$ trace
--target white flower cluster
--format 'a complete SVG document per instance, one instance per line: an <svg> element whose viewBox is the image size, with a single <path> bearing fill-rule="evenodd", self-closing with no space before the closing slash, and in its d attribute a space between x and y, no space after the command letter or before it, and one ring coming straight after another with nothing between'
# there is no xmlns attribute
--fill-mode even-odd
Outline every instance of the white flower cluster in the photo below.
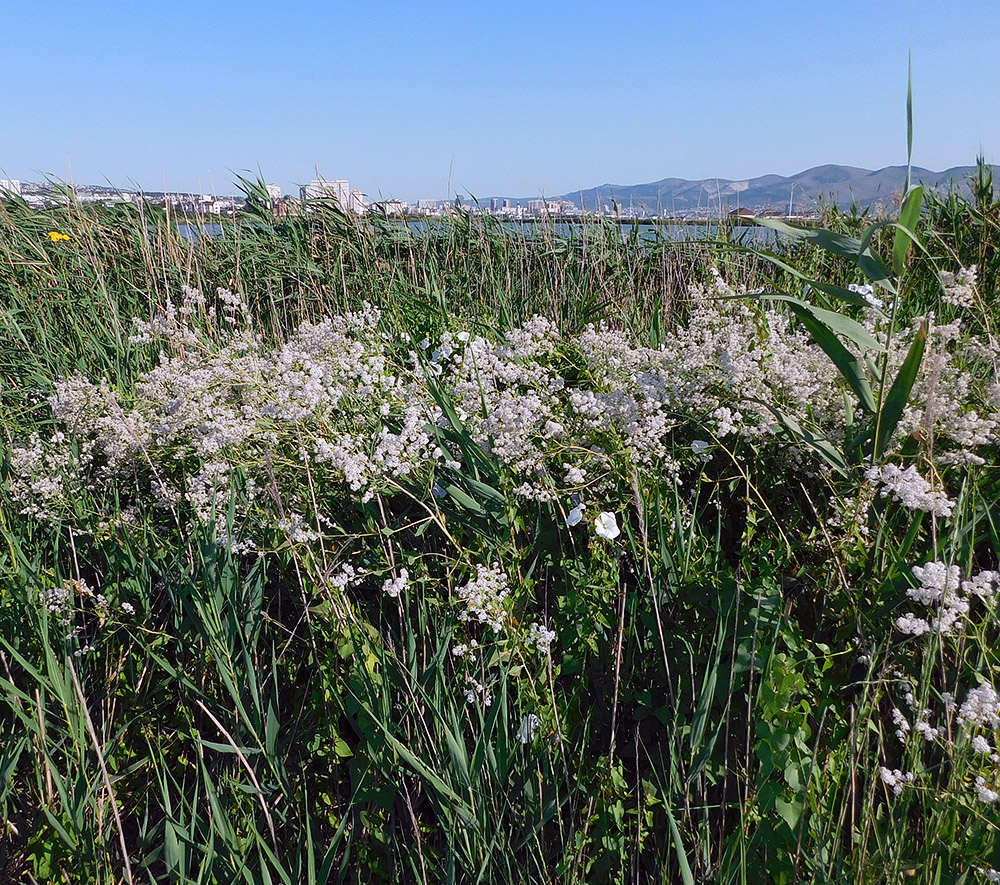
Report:
<svg viewBox="0 0 1000 885"><path fill-rule="evenodd" d="M1000 794L988 786L985 779L981 776L977 776L975 783L978 800L987 804L996 804L1000 799Z"/></svg>
<svg viewBox="0 0 1000 885"><path fill-rule="evenodd" d="M137 340L162 343L160 360L127 399L103 383L76 376L61 381L50 401L54 417L68 433L33 439L11 451L11 490L25 512L49 519L77 488L122 490L128 477L138 499L149 495L174 511L181 505L205 523L231 504L233 467L262 487L273 487L272 453L287 446L324 482L337 481L367 500L410 474L460 466L433 428L449 426L435 397L444 393L471 437L512 471L517 495L542 501L556 500L562 487L599 497L609 489L609 461L656 466L663 477L678 476L682 458L701 458L723 436L770 437L783 433L768 405L833 437L843 432L845 383L830 359L780 310L742 299L716 273L709 286L691 286L685 320L655 348L638 345L630 335L606 326L590 326L574 337L562 337L552 322L536 316L498 341L466 332L445 332L418 355L406 338L392 339L379 331L380 313L372 307L300 326L282 345L269 349L240 322L247 309L239 296L221 289L212 304L193 288L136 323ZM1000 411L996 348L967 341L959 349L957 326L933 326L928 352L896 437L922 430L933 438L939 463L976 463L981 446L996 442ZM942 515L952 511L949 499L911 469L888 465L872 476L884 495ZM901 364L915 330L892 339L890 372ZM253 531L236 531L237 545L251 543ZM263 499L255 510L259 523L271 504ZM959 359L979 362L975 373L955 363ZM568 520L574 525L584 513L577 503Z"/></svg>
<svg viewBox="0 0 1000 885"><path fill-rule="evenodd" d="M477 640L473 639L466 643L459 643L454 645L451 650L451 654L456 658L463 658L469 661L474 661L477 659L480 645Z"/></svg>
<svg viewBox="0 0 1000 885"><path fill-rule="evenodd" d="M896 441L912 435L924 438L932 450L935 462L941 465L984 464L984 459L977 451L984 445L997 443L1000 426L1000 387L997 383L997 368L1000 364L1000 347L994 340L984 341L963 334L960 323L937 324L932 315L915 319L914 332L926 323L928 328L926 350L908 403L894 435ZM894 373L902 363L910 343L910 336L904 335L892 340L889 357L890 369Z"/></svg>
<svg viewBox="0 0 1000 885"><path fill-rule="evenodd" d="M881 485L880 496L886 498L891 498L909 509L929 512L936 516L945 517L952 515L955 504L943 492L933 488L931 484L920 475L913 465L903 469L893 463L878 467L871 467L865 474L866 479L873 484Z"/></svg>
<svg viewBox="0 0 1000 885"><path fill-rule="evenodd" d="M478 701L485 707L491 706L493 699L493 695L486 685L470 675L466 676L466 686L463 693L467 703L472 704Z"/></svg>
<svg viewBox="0 0 1000 885"><path fill-rule="evenodd" d="M990 755L993 750L988 740L981 735L978 734L973 736L971 743L974 751L975 752L980 755Z"/></svg>
<svg viewBox="0 0 1000 885"><path fill-rule="evenodd" d="M913 566L912 571L918 582L918 586L907 588L907 595L918 603L936 609L936 617L924 618L909 612L897 619L896 626L901 632L918 636L927 633L949 634L954 631L963 629L964 622L962 618L970 612L972 598L979 598L991 608L1000 586L1000 574L989 570L980 572L963 581L959 566L936 562L930 562L922 566Z"/></svg>
<svg viewBox="0 0 1000 885"><path fill-rule="evenodd" d="M10 474L8 482L12 496L21 507L21 514L48 520L54 518L61 503L66 501L83 483L81 466L74 458L65 434L60 432L44 443L36 432L24 444L10 449Z"/></svg>
<svg viewBox="0 0 1000 885"><path fill-rule="evenodd" d="M901 795L907 785L912 784L915 778L912 772L905 773L898 769L889 769L885 767L879 767L879 775L881 779L893 792L897 796Z"/></svg>
<svg viewBox="0 0 1000 885"><path fill-rule="evenodd" d="M382 588L386 595L392 598L397 598L407 589L409 577L408 572L405 568L400 570L397 577L390 578L385 581Z"/></svg>
<svg viewBox="0 0 1000 885"><path fill-rule="evenodd" d="M895 706L890 710L895 732L900 742L906 744L911 732L916 732L927 742L938 741L945 751L951 753L962 743L953 737L957 730L963 737L965 744L975 755L967 760L976 776L972 787L978 800L989 805L1000 801L1000 795L990 784L1000 783L1000 757L989 737L995 740L1000 728L1000 697L990 683L982 683L968 691L961 705L957 705L953 695L946 692L941 695L943 705L942 724L936 727L930 725L931 709L921 709L911 689L907 691L905 701L915 715L915 725L911 727L905 715ZM898 795L913 778L898 771L882 768L879 773L883 781ZM955 579L955 575L945 572L944 582ZM940 568L931 570L940 574Z"/></svg>
<svg viewBox="0 0 1000 885"><path fill-rule="evenodd" d="M479 564L476 577L457 589L456 593L463 607L459 618L464 621L474 620L491 627L493 631L498 633L502 631L507 617L506 603L509 593L507 576L498 565L488 566Z"/></svg>
<svg viewBox="0 0 1000 885"><path fill-rule="evenodd" d="M74 590L71 582L65 580L63 584L39 591L39 601L43 608L51 614L56 615L61 625L66 626L71 622L74 602Z"/></svg>
<svg viewBox="0 0 1000 885"><path fill-rule="evenodd" d="M180 305L176 305L169 299L162 305L155 309L153 316L149 321L133 318L135 334L128 339L132 343L150 343L164 338L179 346L198 344L200 338L190 322L196 314L203 315L207 314L207 301L204 295L196 289L184 284L182 288Z"/></svg>
<svg viewBox="0 0 1000 885"><path fill-rule="evenodd" d="M528 631L527 644L533 647L542 654L548 653L551 645L557 635L555 631L547 629L543 624L533 623Z"/></svg>
<svg viewBox="0 0 1000 885"><path fill-rule="evenodd" d="M967 268L960 268L957 273L941 272L939 275L943 290L942 300L946 303L961 308L972 308L975 304L975 288L977 280L977 267L974 265Z"/></svg>
<svg viewBox="0 0 1000 885"><path fill-rule="evenodd" d="M959 722L966 726L984 726L994 728L1000 728L1000 700L993 686L984 683L969 691L959 710L958 715Z"/></svg>
<svg viewBox="0 0 1000 885"><path fill-rule="evenodd" d="M300 326L286 344L267 352L258 337L235 328L235 319L246 312L242 300L225 290L219 292L218 328L205 330L195 320L217 317L195 290L185 290L179 307L168 302L150 322L136 322L140 341L162 340L166 347L157 366L138 382L131 406L105 383L94 384L79 375L60 381L50 401L54 418L66 428L43 442L37 435L12 450L10 491L26 512L48 519L80 488L120 495L130 485L137 500L151 493L154 501L173 510L181 503L204 525L226 512L231 501L233 468L250 473L238 518L246 518L258 484L273 487L272 452L283 444L293 445L301 458L332 467L333 476L368 498L383 483L446 457L426 428L441 416L419 373L390 365L385 339L375 331L381 315L372 308ZM275 513L270 527L285 533L294 542L312 542L320 536L298 516L281 518ZM249 550L253 540L236 532L236 544ZM256 509L258 521L270 501ZM300 441L312 440L312 451Z"/></svg>

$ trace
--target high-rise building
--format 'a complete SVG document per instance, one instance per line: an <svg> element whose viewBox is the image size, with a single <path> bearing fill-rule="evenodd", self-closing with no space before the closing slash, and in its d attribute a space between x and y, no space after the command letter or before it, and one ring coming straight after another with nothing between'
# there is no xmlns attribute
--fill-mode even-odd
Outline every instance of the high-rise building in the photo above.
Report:
<svg viewBox="0 0 1000 885"><path fill-rule="evenodd" d="M0 193L4 193L17 196L21 196L21 184L20 180L16 180L0 179Z"/></svg>

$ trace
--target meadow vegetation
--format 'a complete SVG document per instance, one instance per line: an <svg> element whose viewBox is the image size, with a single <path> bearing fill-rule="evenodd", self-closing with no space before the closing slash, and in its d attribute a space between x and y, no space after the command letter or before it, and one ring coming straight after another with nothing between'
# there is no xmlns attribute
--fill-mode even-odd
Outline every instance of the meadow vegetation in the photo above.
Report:
<svg viewBox="0 0 1000 885"><path fill-rule="evenodd" d="M1000 369L996 298L1000 208L984 163L968 197L908 191L891 220L831 210L817 228L768 221L769 231L677 243L595 220L561 233L458 215L424 231L318 204L308 216L273 218L259 184L247 181L248 210L214 236L180 237L173 219L145 205L31 207L9 199L0 209L0 882L203 883L1000 882L1000 660L998 656Z"/></svg>

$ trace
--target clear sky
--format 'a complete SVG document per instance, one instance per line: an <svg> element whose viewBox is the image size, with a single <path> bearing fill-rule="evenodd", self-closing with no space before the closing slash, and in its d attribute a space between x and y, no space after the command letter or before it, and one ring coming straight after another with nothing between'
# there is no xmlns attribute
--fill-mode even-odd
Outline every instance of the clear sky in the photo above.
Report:
<svg viewBox="0 0 1000 885"><path fill-rule="evenodd" d="M49 175L72 182L232 194L234 173L258 173L288 191L314 177L346 178L373 198L443 198L458 192L482 197L555 195L605 183L634 184L671 176L745 178L771 173L787 174L828 162L873 168L905 162L905 100L908 52L912 50L915 120L914 163L934 170L974 163L978 151L1000 163L1000 5L997 0L850 0L844 2L725 0L504 0L357 0L169 0L47 0L0 0L0 177L39 180Z"/></svg>

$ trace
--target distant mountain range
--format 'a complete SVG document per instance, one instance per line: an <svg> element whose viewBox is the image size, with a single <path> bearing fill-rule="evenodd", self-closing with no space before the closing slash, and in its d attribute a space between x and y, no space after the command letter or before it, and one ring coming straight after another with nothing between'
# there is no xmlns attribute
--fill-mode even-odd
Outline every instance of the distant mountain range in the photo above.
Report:
<svg viewBox="0 0 1000 885"><path fill-rule="evenodd" d="M770 210L791 214L811 212L821 205L849 206L854 202L865 208L879 204L890 207L895 199L906 187L906 166L891 166L875 170L829 164L812 168L791 176L769 175L743 180L716 178L697 180L667 178L646 184L626 185L607 184L565 194L561 197L588 211L601 211L615 204L623 211L630 209L638 214L668 214L688 215L700 213L714 215L740 208L758 211ZM939 173L919 167L912 168L913 181L932 188L968 190L968 179L976 173L975 166L958 166ZM1000 180L1000 167L994 167L996 178Z"/></svg>

